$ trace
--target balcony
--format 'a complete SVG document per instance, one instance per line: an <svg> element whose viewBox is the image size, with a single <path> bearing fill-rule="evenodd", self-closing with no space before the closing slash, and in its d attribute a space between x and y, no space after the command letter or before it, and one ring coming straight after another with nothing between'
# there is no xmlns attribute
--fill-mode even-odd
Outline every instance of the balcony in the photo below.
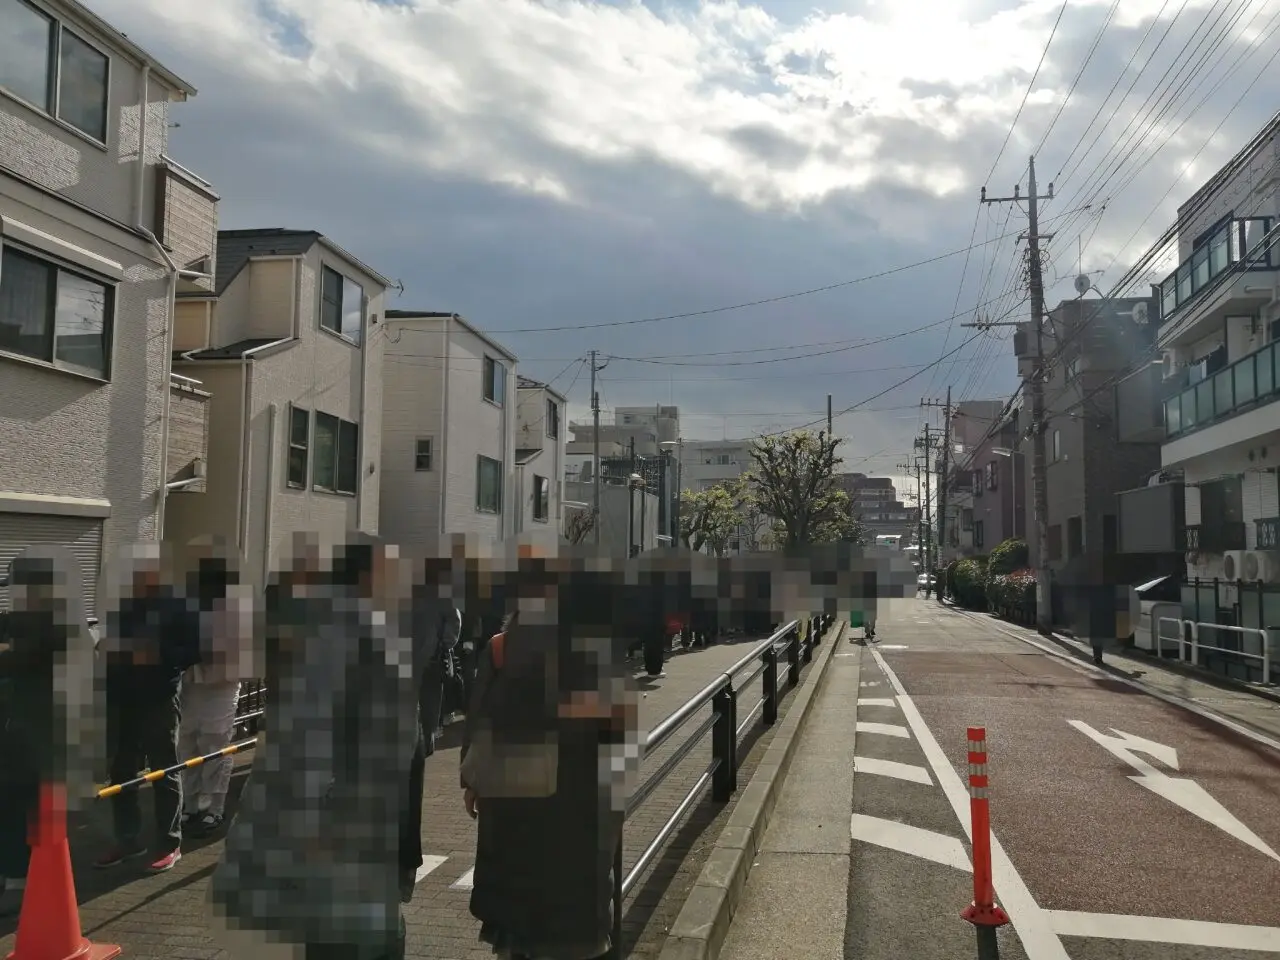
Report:
<svg viewBox="0 0 1280 960"><path fill-rule="evenodd" d="M1222 553L1229 550L1247 550L1246 529L1244 521L1218 524L1190 525L1186 527L1186 549L1190 552Z"/></svg>
<svg viewBox="0 0 1280 960"><path fill-rule="evenodd" d="M1165 437L1170 440L1280 398L1280 341L1275 341L1184 390L1164 403Z"/></svg>
<svg viewBox="0 0 1280 960"><path fill-rule="evenodd" d="M1227 220L1160 284L1161 324L1168 324L1178 312L1223 275L1232 271L1250 271L1273 270L1280 266L1273 244L1261 245L1273 225L1269 216Z"/></svg>
<svg viewBox="0 0 1280 960"><path fill-rule="evenodd" d="M1280 517L1269 517L1255 520L1256 536L1256 550L1280 550Z"/></svg>
<svg viewBox="0 0 1280 960"><path fill-rule="evenodd" d="M167 482L174 488L197 492L204 491L203 466L208 456L208 402L210 394L202 390L200 382L173 374L170 384L170 410L166 465Z"/></svg>

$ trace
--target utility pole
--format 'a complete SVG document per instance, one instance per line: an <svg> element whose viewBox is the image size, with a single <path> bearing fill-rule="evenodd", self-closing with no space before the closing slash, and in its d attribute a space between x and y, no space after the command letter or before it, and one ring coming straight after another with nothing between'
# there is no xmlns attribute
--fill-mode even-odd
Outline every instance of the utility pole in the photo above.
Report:
<svg viewBox="0 0 1280 960"><path fill-rule="evenodd" d="M1051 629L1050 588L1047 561L1048 524L1045 444L1043 327L1044 323L1044 293L1040 241L1051 239L1052 235L1039 233L1038 201L1053 199L1053 183L1049 184L1048 195L1037 194L1034 155L1029 160L1028 177L1028 196L1021 197L1016 186L1013 197L987 198L985 186L981 192L981 203L1027 202L1028 230L1024 237L1027 241L1028 279L1030 299L1034 365L1026 381L1031 408L1033 506L1036 534L1036 548L1031 558L1036 572L1037 590L1037 626L1043 634Z"/></svg>
<svg viewBox="0 0 1280 960"><path fill-rule="evenodd" d="M917 504L917 548L923 549L924 536L923 525L923 501L920 486L920 470L918 462L897 464L897 469L908 475L914 475L917 482L916 500ZM923 570L923 552L919 558ZM906 496L910 496L909 492Z"/></svg>
<svg viewBox="0 0 1280 960"><path fill-rule="evenodd" d="M833 424L832 401L832 395L828 394L827 397L827 434L828 438L833 438Z"/></svg>
<svg viewBox="0 0 1280 960"><path fill-rule="evenodd" d="M590 350L590 384L593 421L593 496L592 512L594 545L599 548L601 540L601 514L600 510L601 494L601 485L600 441L599 437L600 423L599 395L597 388L597 371L603 368L597 365L597 350Z"/></svg>
<svg viewBox="0 0 1280 960"><path fill-rule="evenodd" d="M926 573L931 573L933 569L933 533L929 481L931 476L930 469L930 455L931 443L930 428L927 422L924 426L923 439L915 440L915 447L923 449L924 463L923 473L924 485L925 538L922 544L924 551L924 569ZM929 594L929 588L926 582L926 598Z"/></svg>
<svg viewBox="0 0 1280 960"><path fill-rule="evenodd" d="M943 437L938 469L939 476L938 499L938 534L939 552L946 551L947 496L949 483L950 452L952 447L951 434L952 409L951 402L951 387L948 386L946 403L921 399L921 407L940 407L943 412Z"/></svg>

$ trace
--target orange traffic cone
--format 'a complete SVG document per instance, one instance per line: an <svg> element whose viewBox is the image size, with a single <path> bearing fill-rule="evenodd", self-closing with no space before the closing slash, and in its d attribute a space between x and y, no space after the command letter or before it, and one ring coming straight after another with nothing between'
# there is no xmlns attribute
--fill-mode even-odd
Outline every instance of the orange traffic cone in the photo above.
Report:
<svg viewBox="0 0 1280 960"><path fill-rule="evenodd" d="M65 788L60 784L42 784L37 822L32 838L32 850L14 950L7 960L110 960L121 955L120 946L91 944L82 934L66 829Z"/></svg>

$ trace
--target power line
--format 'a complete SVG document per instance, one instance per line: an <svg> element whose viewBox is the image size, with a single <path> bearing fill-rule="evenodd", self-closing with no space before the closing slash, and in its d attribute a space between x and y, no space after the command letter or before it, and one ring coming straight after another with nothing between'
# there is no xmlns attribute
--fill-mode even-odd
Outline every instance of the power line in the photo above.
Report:
<svg viewBox="0 0 1280 960"><path fill-rule="evenodd" d="M1114 0L1104 22L1095 37L1083 61L1064 98L1060 101L1056 111L1035 149L1032 151L1033 155L1039 154L1083 76L1117 10L1120 0Z"/></svg>

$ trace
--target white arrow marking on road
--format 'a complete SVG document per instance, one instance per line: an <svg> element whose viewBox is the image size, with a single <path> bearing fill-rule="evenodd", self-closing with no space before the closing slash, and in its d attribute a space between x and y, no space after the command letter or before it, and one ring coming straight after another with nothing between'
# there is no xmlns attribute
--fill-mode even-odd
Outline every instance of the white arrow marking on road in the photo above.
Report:
<svg viewBox="0 0 1280 960"><path fill-rule="evenodd" d="M1139 771L1139 775L1128 777L1134 782L1209 823L1274 860L1280 862L1280 856L1276 852L1198 784L1188 778L1173 778L1136 756L1135 752L1143 752L1166 761L1172 755L1172 765L1176 770L1176 752L1169 747L1116 731L1117 736L1109 736L1080 721L1070 720L1069 724L1093 740L1113 755Z"/></svg>
<svg viewBox="0 0 1280 960"><path fill-rule="evenodd" d="M851 838L954 868L966 872L972 872L972 867L964 846L959 839L899 822L860 814L853 814L851 820Z"/></svg>
<svg viewBox="0 0 1280 960"><path fill-rule="evenodd" d="M863 698L858 701L858 707L868 706L866 707L897 707L895 698Z"/></svg>

